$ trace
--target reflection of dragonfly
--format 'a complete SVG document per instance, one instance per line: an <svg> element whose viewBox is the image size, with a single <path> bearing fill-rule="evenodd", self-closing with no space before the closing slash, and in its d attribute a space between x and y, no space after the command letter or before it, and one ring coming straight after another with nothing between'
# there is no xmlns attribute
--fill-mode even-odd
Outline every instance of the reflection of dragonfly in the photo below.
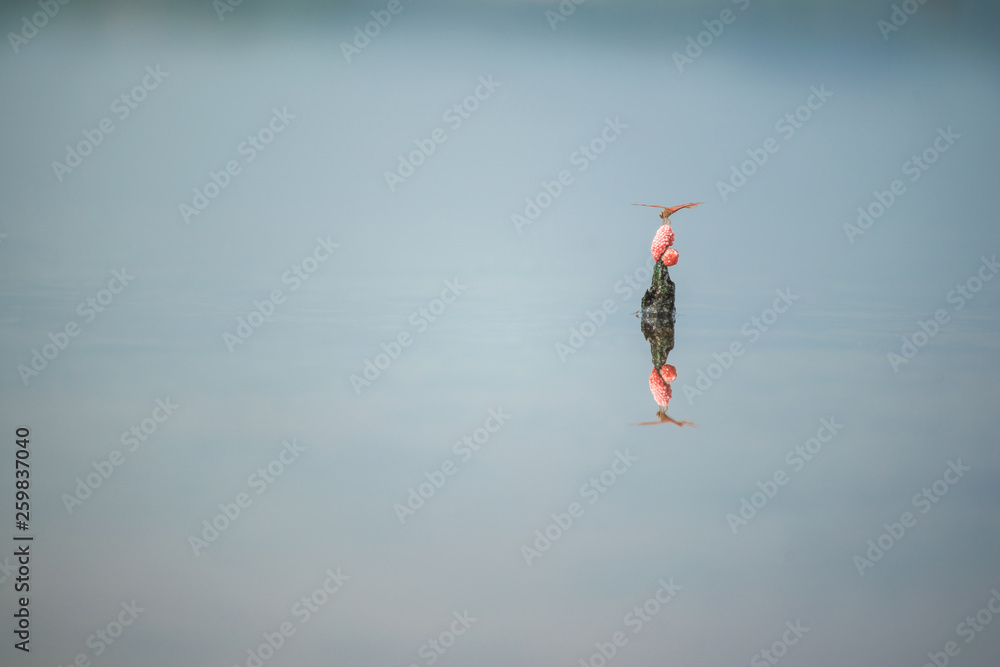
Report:
<svg viewBox="0 0 1000 667"><path fill-rule="evenodd" d="M653 425L668 422L672 423L680 427L691 426L697 427L698 425L691 421L685 420L677 421L670 417L666 412L666 408L661 408L656 414L658 421L639 422L635 425Z"/></svg>
<svg viewBox="0 0 1000 667"><path fill-rule="evenodd" d="M699 202L697 203L691 203L670 207L655 205L634 204L632 205L651 207L662 209L660 215L661 219L663 220L663 224L669 224L668 220L671 215L682 209L696 207L704 202Z"/></svg>

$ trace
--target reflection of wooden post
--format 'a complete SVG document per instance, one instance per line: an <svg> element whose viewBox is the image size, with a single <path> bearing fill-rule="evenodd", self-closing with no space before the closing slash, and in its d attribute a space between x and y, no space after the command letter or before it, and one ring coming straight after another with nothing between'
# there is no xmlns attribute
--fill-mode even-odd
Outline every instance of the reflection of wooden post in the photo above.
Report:
<svg viewBox="0 0 1000 667"><path fill-rule="evenodd" d="M651 286L645 293L641 302L641 326L645 339L650 342L653 366L657 369L666 363L668 354L674 346L675 300L675 285L670 278L667 266L658 260L654 268Z"/></svg>

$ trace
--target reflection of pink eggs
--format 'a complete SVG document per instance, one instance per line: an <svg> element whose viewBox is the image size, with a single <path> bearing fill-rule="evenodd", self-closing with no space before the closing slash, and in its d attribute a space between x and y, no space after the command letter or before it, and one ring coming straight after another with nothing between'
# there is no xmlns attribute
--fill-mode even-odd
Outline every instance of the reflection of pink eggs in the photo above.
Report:
<svg viewBox="0 0 1000 667"><path fill-rule="evenodd" d="M668 364L663 366L658 371L655 367L650 374L649 383L650 389L657 404L662 408L666 408L670 401L672 396L672 389L669 383L676 379L676 373L675 368Z"/></svg>
<svg viewBox="0 0 1000 667"><path fill-rule="evenodd" d="M654 260L659 261L665 250L674 244L674 234L670 225L661 225L654 238L651 249Z"/></svg>
<svg viewBox="0 0 1000 667"><path fill-rule="evenodd" d="M666 266L672 266L676 265L679 257L679 253L673 248L668 248L663 254L662 259L662 263Z"/></svg>

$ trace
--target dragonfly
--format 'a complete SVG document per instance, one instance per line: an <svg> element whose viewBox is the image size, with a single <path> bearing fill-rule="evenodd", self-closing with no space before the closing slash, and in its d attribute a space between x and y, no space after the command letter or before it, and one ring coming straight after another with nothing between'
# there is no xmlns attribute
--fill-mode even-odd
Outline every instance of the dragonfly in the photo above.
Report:
<svg viewBox="0 0 1000 667"><path fill-rule="evenodd" d="M695 203L689 203L672 207L661 206L657 205L634 204L632 205L651 207L662 209L659 217L663 220L663 224L669 224L669 217L673 214L682 209L695 207L704 203L705 202L699 202Z"/></svg>

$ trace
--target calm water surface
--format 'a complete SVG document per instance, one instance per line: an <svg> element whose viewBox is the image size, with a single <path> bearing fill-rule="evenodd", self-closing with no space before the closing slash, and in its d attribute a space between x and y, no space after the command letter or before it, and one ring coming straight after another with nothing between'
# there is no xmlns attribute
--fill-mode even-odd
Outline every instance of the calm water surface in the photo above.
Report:
<svg viewBox="0 0 1000 667"><path fill-rule="evenodd" d="M70 5L0 65L5 94L0 229L3 479L11 499L16 427L31 429L31 654L2 643L3 664L68 665L80 654L101 665L269 665L751 665L923 665L953 642L953 665L996 665L1000 632L989 605L1000 605L997 426L998 323L996 157L999 153L996 18L986 3L927 3L886 40L877 28L892 4L855 10L818 2L795 9L721 2L709 5L583 4L553 31L544 15L558 4L409 4L349 63L339 46L385 5L267 9L244 3L220 21L208 2L177 10ZM658 417L650 387L651 351L637 316L658 215L633 203L672 205L705 201L672 217L678 252L672 417L698 426L635 425ZM675 56L727 7L736 18L698 57L678 68ZM115 126L68 174L52 166L107 118ZM0 592L5 615L16 610L15 577L4 568ZM133 601L142 610L116 639L118 613ZM25 4L2 15L9 31L36 7ZM136 105L122 118L123 93Z"/></svg>

